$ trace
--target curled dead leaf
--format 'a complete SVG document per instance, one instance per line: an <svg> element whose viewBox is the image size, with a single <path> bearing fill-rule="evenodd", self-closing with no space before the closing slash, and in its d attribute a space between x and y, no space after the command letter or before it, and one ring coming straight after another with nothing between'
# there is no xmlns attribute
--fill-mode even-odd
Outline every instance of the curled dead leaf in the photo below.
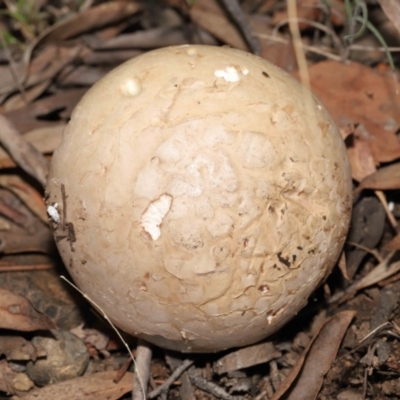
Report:
<svg viewBox="0 0 400 400"><path fill-rule="evenodd" d="M311 342L289 374L272 397L272 400L278 400L285 396L285 400L310 400L316 398L323 382L324 376L329 370L334 361L341 342L356 312L350 310L337 313L326 322Z"/></svg>
<svg viewBox="0 0 400 400"><path fill-rule="evenodd" d="M4 289L0 289L0 328L5 329L9 329L21 331L30 331L41 330L56 329L57 327L48 316L36 310L31 303L31 302L24 297Z"/></svg>

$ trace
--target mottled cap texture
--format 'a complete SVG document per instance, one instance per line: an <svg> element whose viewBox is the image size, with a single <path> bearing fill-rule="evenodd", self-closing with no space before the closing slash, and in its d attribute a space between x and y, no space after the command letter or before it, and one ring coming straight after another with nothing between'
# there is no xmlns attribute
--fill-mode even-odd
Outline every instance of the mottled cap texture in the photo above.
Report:
<svg viewBox="0 0 400 400"><path fill-rule="evenodd" d="M344 143L334 122L324 107L307 89L281 69L256 56L232 48L186 45L152 51L132 59L115 69L93 86L76 106L59 147L54 154L46 190L56 242L64 263L81 290L121 329L165 348L186 352L213 352L254 343L277 331L305 305L310 294L327 276L339 257L349 224L351 205L351 177Z"/></svg>

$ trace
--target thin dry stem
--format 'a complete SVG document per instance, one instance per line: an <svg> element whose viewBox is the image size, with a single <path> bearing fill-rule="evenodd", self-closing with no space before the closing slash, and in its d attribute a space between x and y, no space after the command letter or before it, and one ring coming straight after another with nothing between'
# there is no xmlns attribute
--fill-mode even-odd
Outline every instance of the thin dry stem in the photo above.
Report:
<svg viewBox="0 0 400 400"><path fill-rule="evenodd" d="M121 334L105 313L102 308L98 305L92 300L83 292L75 285L64 276L60 276L60 278L64 280L78 292L86 299L96 308L99 310L103 317L109 324L116 333L119 338L127 350L129 355L130 355L135 366L135 370L137 370L136 360L135 359L132 355L132 354L128 345L124 340ZM145 393L145 391L143 383L140 377L138 377L138 380L142 389L142 392ZM143 400L146 400L146 397L143 397Z"/></svg>

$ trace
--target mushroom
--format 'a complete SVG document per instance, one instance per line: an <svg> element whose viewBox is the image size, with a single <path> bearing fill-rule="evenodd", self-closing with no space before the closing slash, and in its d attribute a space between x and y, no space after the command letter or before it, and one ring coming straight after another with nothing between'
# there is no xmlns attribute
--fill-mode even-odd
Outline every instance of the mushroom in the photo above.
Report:
<svg viewBox="0 0 400 400"><path fill-rule="evenodd" d="M71 275L82 291L100 307L114 324L123 330L162 347L183 352L213 352L254 343L277 331L305 305L309 296L328 275L339 257L348 228L351 208L351 179L345 147L336 125L324 107L307 89L281 69L256 56L235 49L196 45L185 45L150 51L119 66L94 85L76 106L59 147L54 154L47 186L47 202L59 251Z"/></svg>

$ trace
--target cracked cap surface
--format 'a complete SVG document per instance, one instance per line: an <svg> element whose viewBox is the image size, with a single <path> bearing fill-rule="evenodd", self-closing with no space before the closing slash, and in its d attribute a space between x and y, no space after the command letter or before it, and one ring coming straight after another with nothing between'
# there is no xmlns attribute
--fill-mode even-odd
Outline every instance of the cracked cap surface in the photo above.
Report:
<svg viewBox="0 0 400 400"><path fill-rule="evenodd" d="M64 133L62 143L54 154L47 189L48 206L58 203L59 223L52 221L60 253L73 278L85 294L101 307L114 324L129 333L140 336L163 347L188 352L216 351L253 343L276 331L301 309L316 286L322 282L338 259L348 228L351 204L351 177L344 144L332 119L316 98L285 72L262 59L235 49L190 45L162 49L146 53L119 66L90 89L77 106Z"/></svg>

